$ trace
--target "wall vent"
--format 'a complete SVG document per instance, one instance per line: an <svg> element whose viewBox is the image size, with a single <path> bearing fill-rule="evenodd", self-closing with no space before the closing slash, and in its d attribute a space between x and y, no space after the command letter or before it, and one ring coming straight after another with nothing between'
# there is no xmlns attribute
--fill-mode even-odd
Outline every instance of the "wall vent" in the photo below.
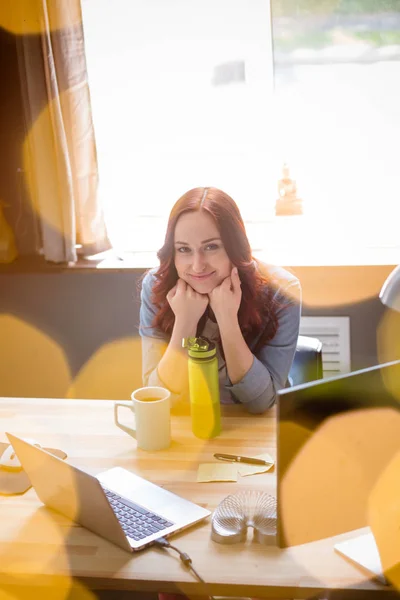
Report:
<svg viewBox="0 0 400 600"><path fill-rule="evenodd" d="M317 316L315 317L301 317L300 328L300 334L317 338L322 342L323 378L330 377L350 372L351 368L350 363L350 317L339 317Z"/></svg>

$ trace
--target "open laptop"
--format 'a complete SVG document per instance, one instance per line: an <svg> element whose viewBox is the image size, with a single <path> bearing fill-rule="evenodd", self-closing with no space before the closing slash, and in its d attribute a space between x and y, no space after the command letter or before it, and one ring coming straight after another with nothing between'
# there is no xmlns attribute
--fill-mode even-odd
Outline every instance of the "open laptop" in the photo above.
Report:
<svg viewBox="0 0 400 600"><path fill-rule="evenodd" d="M368 525L368 502L375 486L387 466L400 451L400 360L328 379L316 381L279 391L277 405L278 418L277 427L277 484L278 542L281 547L297 545L345 533Z"/></svg>
<svg viewBox="0 0 400 600"><path fill-rule="evenodd" d="M128 551L139 551L161 537L167 537L204 519L210 515L210 511L180 497L120 467L116 467L99 474L95 477L67 463L43 449L33 445L14 435L7 433L8 438L15 451L39 498L46 506L59 512L88 529Z"/></svg>
<svg viewBox="0 0 400 600"><path fill-rule="evenodd" d="M395 562L396 556L386 557L381 553L388 545L380 531L385 531L386 539L397 534L400 523L400 488L399 469L392 469L391 481L388 480L387 469L400 454L400 360L328 379L316 381L279 391L277 403L277 539L279 547L289 547L353 531L369 525L371 529L367 533L339 543L334 547L337 552L368 571L381 582L385 582L382 566ZM400 561L400 543L397 557Z"/></svg>

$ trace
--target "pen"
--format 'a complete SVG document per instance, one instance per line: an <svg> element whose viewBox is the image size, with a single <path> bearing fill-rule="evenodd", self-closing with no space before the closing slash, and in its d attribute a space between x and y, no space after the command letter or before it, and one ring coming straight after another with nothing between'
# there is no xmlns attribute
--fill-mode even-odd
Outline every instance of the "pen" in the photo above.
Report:
<svg viewBox="0 0 400 600"><path fill-rule="evenodd" d="M260 465L269 465L274 464L270 461L266 461L261 459L254 458L235 455L219 453L214 454L215 459L223 460L231 462L236 462L249 464Z"/></svg>

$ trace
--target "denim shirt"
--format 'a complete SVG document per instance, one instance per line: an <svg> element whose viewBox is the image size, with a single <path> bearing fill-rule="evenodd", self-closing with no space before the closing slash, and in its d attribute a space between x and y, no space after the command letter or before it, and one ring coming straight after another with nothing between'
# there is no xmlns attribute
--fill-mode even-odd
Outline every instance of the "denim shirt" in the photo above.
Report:
<svg viewBox="0 0 400 600"><path fill-rule="evenodd" d="M275 336L254 353L252 366L240 381L234 384L230 380L222 356L218 353L220 380L221 402L242 403L249 413L262 413L274 405L276 392L286 386L298 340L301 308L301 289L298 279L283 268L259 263L262 271L269 274L275 297L279 302L277 314L278 326ZM152 325L156 310L151 298L157 267L147 273L142 282L139 332L142 339L142 368L143 386L165 386L158 374L158 365L168 345L168 336ZM171 393L172 406L188 399L188 390ZM248 345L252 352L264 330L263 327ZM218 325L214 334L218 335Z"/></svg>

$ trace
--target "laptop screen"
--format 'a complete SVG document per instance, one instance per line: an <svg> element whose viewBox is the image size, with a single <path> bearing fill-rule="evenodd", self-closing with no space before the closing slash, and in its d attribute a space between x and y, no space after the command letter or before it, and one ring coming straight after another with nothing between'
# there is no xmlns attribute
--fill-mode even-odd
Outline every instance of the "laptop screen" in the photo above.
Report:
<svg viewBox="0 0 400 600"><path fill-rule="evenodd" d="M400 360L334 378L282 390L278 393L277 408L277 463L278 545L284 547L306 543L363 527L368 524L368 505L369 497L384 469L400 449Z"/></svg>

